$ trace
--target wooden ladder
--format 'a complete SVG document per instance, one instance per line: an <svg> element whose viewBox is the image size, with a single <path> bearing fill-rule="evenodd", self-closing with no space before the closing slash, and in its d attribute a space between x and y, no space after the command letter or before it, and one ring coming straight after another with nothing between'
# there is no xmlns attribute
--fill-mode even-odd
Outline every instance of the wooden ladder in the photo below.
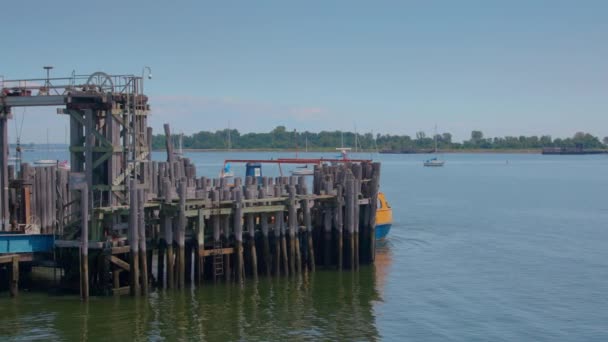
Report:
<svg viewBox="0 0 608 342"><path fill-rule="evenodd" d="M222 253L222 244L221 240L214 242L213 264L214 268L214 274L216 279L224 275L224 259Z"/></svg>

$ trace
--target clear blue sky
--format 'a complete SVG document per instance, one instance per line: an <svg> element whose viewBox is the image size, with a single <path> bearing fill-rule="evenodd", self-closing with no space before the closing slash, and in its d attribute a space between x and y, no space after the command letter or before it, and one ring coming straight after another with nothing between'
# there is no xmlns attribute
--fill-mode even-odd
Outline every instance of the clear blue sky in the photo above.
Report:
<svg viewBox="0 0 608 342"><path fill-rule="evenodd" d="M352 130L355 123L360 131L413 135L420 129L431 134L436 123L441 131L453 132L456 140L467 139L473 129L482 130L486 136L549 134L555 137L571 136L581 130L603 137L608 135L608 1L241 1L153 1L10 1L2 4L2 45L0 57L0 74L8 78L27 78L43 76L42 65L55 65L54 76L68 76L74 68L80 74L100 70L110 73L140 73L144 64L152 67L154 79L145 83L153 108L150 124L160 133L163 122L171 122L175 131L191 132L221 129L230 125L242 132L267 131L278 124L301 130ZM51 141L64 142L65 118L57 117L53 110L27 109L23 141L44 142L47 127L51 127Z"/></svg>

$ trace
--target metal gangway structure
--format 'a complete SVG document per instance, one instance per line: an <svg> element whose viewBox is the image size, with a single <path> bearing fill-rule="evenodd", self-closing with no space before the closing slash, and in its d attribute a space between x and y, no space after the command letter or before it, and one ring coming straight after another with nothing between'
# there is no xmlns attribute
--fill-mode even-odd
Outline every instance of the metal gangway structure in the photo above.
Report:
<svg viewBox="0 0 608 342"><path fill-rule="evenodd" d="M49 77L50 67L46 67L47 78L0 80L0 171L2 175L0 179L0 231L11 231L9 207L8 152L8 123L14 109L21 107L58 107L57 114L69 116L69 143L71 174L82 173L83 179L86 183L89 196L89 209L96 207L113 207L128 204L129 184L128 179L132 177L143 182L138 166L150 159L152 129L147 126L147 116L149 111L148 98L143 92L144 82L144 75L114 75L98 72L86 75L78 75L74 71L70 77L56 78ZM78 200L73 199L74 205L78 204Z"/></svg>

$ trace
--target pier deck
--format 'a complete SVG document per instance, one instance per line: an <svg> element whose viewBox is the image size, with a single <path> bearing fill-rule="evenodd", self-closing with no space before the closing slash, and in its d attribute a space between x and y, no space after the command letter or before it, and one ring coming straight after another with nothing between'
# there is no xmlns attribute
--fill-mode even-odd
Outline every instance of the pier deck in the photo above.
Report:
<svg viewBox="0 0 608 342"><path fill-rule="evenodd" d="M164 163L150 160L152 129L147 126L148 100L142 91L142 77L96 73L88 76L58 79L5 81L0 90L0 183L0 230L13 233L41 232L39 240L30 238L32 253L48 251L49 236L53 237L57 265L62 268L62 282L81 288L82 299L88 299L90 289L94 294L147 294L152 286L182 289L190 283L241 282L261 276L285 276L313 272L317 266L334 269L357 269L361 263L373 263L375 252L375 219L380 176L380 164L367 161L345 161L315 166L313 177L252 177L228 179L197 177L195 167L189 160L174 154L169 124L164 126L167 139L167 159ZM70 170L55 166L33 167L26 163L8 166L7 121L14 106L65 106L56 112L70 117ZM14 254L13 247L4 248Z"/></svg>

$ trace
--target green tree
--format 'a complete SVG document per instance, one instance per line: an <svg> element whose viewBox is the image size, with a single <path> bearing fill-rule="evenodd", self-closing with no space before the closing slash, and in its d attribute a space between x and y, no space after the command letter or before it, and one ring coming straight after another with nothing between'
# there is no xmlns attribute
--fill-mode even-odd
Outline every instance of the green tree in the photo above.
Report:
<svg viewBox="0 0 608 342"><path fill-rule="evenodd" d="M443 143L448 144L448 145L452 143L452 134L447 132L445 132L444 134L443 132L441 139Z"/></svg>

